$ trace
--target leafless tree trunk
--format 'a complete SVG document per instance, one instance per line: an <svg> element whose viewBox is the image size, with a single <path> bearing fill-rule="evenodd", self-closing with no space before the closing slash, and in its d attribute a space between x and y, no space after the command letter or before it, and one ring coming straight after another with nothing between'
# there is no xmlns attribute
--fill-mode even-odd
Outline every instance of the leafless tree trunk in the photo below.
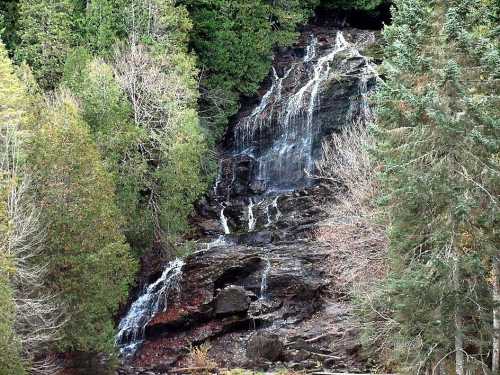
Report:
<svg viewBox="0 0 500 375"><path fill-rule="evenodd" d="M44 238L44 229L40 226L38 214L26 193L29 185L29 178L19 171L19 149L21 145L19 122L13 119L11 123L2 124L0 131L0 170L3 180L8 183L7 208L7 217L9 224L7 235L3 240L0 248L13 263L15 271L11 280L14 291L14 299L16 311L16 319L14 325L15 333L19 338L22 345L22 355L31 374L53 374L57 369L57 364L46 356L48 345L58 339L58 331L63 321L61 312L54 300L54 296L47 295L43 287L43 279L45 275L45 268L39 261L43 247Z"/></svg>
<svg viewBox="0 0 500 375"><path fill-rule="evenodd" d="M460 305L457 301L455 309L455 359L456 375L464 375L465 360L464 355L464 348L463 325L463 319L462 310ZM455 268L453 276L454 288L457 292L460 288L461 277L460 276L460 269L459 265L458 258L455 258Z"/></svg>
<svg viewBox="0 0 500 375"><path fill-rule="evenodd" d="M495 375L500 375L500 256L495 256L493 260L493 301L494 305L493 312L493 338L492 373Z"/></svg>

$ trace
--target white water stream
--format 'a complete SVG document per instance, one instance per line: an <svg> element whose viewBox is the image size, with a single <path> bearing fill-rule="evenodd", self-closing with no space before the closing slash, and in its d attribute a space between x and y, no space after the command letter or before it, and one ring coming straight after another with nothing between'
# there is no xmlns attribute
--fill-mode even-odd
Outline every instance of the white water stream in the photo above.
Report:
<svg viewBox="0 0 500 375"><path fill-rule="evenodd" d="M269 258L267 257L265 258L266 264L266 266L263 271L261 279L260 294L259 299L263 300L266 299L266 294L268 287L268 276L272 266Z"/></svg>
<svg viewBox="0 0 500 375"><path fill-rule="evenodd" d="M235 128L235 142L236 146L235 155L248 155L254 158L258 165L255 180L263 182L269 192L291 191L310 182L309 177L314 167L313 152L313 144L318 134L318 129L313 118L320 108L320 95L322 83L331 78L334 69L331 64L340 52L347 51L353 56L359 56L359 53L354 46L348 43L340 30L336 36L335 44L327 54L319 57L318 38L311 36L302 62L294 63L280 78L273 67L272 85L262 98L258 106L252 111L250 115L240 121ZM305 69L308 79L291 94L283 94L283 84L293 71L294 77ZM272 130L277 136L272 138L272 142L265 152L255 152L256 144L260 143L260 138L264 133L267 138Z"/></svg>
<svg viewBox="0 0 500 375"><path fill-rule="evenodd" d="M223 206L220 211L220 221L223 228L225 234L229 234L231 233L227 220L226 216L224 215L224 211L225 207Z"/></svg>
<svg viewBox="0 0 500 375"><path fill-rule="evenodd" d="M156 314L161 311L166 311L168 299L173 292L178 292L179 284L182 277L182 268L184 263L181 259L176 259L167 265L159 279L147 286L143 294L133 303L125 317L120 321L116 338L116 342L120 349L120 353L125 357L133 355L143 342L145 328L154 316Z"/></svg>
<svg viewBox="0 0 500 375"><path fill-rule="evenodd" d="M248 232L250 232L254 231L256 224L256 218L253 211L254 203L252 198L250 198L248 208Z"/></svg>

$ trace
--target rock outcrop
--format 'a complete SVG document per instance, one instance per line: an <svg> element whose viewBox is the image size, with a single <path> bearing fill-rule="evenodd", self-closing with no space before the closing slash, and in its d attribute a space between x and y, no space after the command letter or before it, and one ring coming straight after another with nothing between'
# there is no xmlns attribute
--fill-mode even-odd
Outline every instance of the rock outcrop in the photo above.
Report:
<svg viewBox="0 0 500 375"><path fill-rule="evenodd" d="M275 60L272 76L266 84L258 103L244 108L228 132L220 162L219 176L212 192L198 204L198 215L192 221L198 227L200 249L185 259L175 288L163 286L169 293L150 293L165 296L165 301L149 303L166 309L148 309L155 312L139 330L141 336L129 366L122 373L133 374L134 368L161 373L174 366L185 366L190 346L210 342L209 356L222 367L269 368L284 366L296 369L319 368L359 370L364 366L355 326L346 304L331 294L328 270L329 246L315 240L314 234L319 222L327 216L324 208L333 198L326 183L314 178L314 163L320 155L322 141L332 133L356 121L366 121L370 115L366 97L375 84L373 66L361 53L376 42L376 33L352 29L342 31L310 27L302 35L297 45L280 53Z"/></svg>

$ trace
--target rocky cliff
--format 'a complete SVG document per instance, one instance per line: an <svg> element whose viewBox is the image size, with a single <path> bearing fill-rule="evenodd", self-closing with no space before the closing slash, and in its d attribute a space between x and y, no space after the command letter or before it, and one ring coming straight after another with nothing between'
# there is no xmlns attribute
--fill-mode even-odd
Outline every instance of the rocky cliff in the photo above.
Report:
<svg viewBox="0 0 500 375"><path fill-rule="evenodd" d="M220 159L219 177L211 193L198 206L198 214L194 221L200 233L199 250L183 260L170 263L140 295L120 324L120 333L117 339L128 364L121 369L121 373L141 373L140 368L160 374L174 367L187 366L186 359L190 346L207 342L210 346L209 355L220 367L267 368L288 367L296 369L321 368L357 371L367 366L362 357L356 328L345 299L331 292L330 248L315 239L315 231L328 214L322 209L332 197L326 183L315 177L315 163L321 153L321 142L331 134L355 122L366 122L372 117L367 98L376 83L373 62L363 54L376 43L376 32L358 30L309 27L303 32L297 45L277 53L272 71L256 103L249 103L240 113L227 133Z"/></svg>

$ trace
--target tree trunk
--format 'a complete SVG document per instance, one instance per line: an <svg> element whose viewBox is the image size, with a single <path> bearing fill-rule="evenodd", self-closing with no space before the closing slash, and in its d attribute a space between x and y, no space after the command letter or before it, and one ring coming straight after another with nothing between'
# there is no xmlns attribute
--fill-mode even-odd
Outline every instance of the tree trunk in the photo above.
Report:
<svg viewBox="0 0 500 375"><path fill-rule="evenodd" d="M464 375L464 351L463 346L464 342L462 328L463 330L463 321L460 310L457 308L455 319L456 328L455 339L455 349L456 375Z"/></svg>
<svg viewBox="0 0 500 375"><path fill-rule="evenodd" d="M459 297L456 301L455 318L455 359L456 375L464 375L464 349L463 326L463 321L462 310L459 301ZM458 294L460 288L461 279L460 274L460 268L458 258L456 258L455 261L454 284L454 288L456 293L458 298Z"/></svg>
<svg viewBox="0 0 500 375"><path fill-rule="evenodd" d="M493 328L492 369L492 373L495 375L500 375L500 257L496 256L493 260L493 301L494 305L493 312Z"/></svg>

